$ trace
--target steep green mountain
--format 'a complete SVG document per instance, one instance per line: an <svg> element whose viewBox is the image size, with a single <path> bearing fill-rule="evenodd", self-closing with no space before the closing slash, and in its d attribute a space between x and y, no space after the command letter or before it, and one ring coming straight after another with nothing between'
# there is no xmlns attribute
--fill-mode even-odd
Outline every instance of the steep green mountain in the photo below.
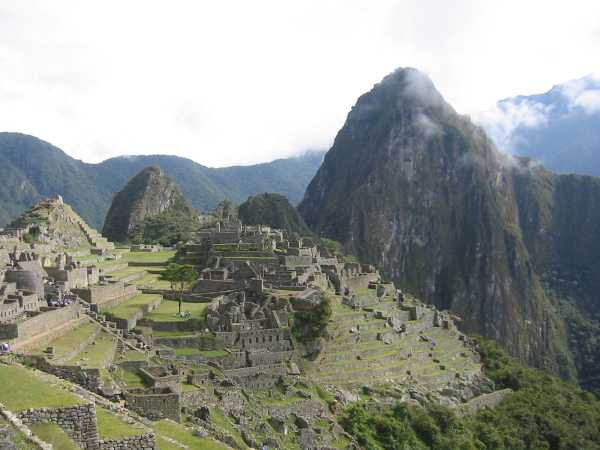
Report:
<svg viewBox="0 0 600 450"><path fill-rule="evenodd" d="M279 194L267 193L263 193L249 198L239 206L238 211L239 217L244 224L253 225L261 224L270 226L274 228L281 229L302 234L311 234L310 230L298 212L290 203L287 198Z"/></svg>
<svg viewBox="0 0 600 450"><path fill-rule="evenodd" d="M118 242L151 243L159 242L165 245L172 245L178 241L189 239L190 232L199 226L198 212L194 210L171 179L167 177L159 167L151 166L143 170L129 181L125 187L116 194L105 219L103 233L109 240Z"/></svg>
<svg viewBox="0 0 600 450"><path fill-rule="evenodd" d="M492 110L479 115L478 118L499 147L514 154L531 157L539 161L547 168L558 173L574 173L586 175L600 176L600 78L589 76L557 85L547 92L542 94L517 96L499 101Z"/></svg>
<svg viewBox="0 0 600 450"><path fill-rule="evenodd" d="M220 168L208 168L187 159L174 156L158 155L112 158L98 164L87 164L70 157L61 150L48 143L34 137L17 133L0 133L0 172L3 182L0 186L0 226L7 223L41 198L60 195L92 226L101 228L112 198L116 192L123 188L130 178L148 166L159 166L174 180L195 208L205 211L213 210L225 196L237 203L243 202L248 196L267 191L280 193L288 197L296 205L301 199L306 187L322 161L323 152L309 152L300 156L257 165Z"/></svg>
<svg viewBox="0 0 600 450"><path fill-rule="evenodd" d="M597 361L600 334L594 334L600 308L597 292L598 247L600 243L600 181L587 177L560 176L549 173L525 159L512 158L498 152L483 130L455 112L444 100L427 77L414 69L398 69L357 100L318 173L310 184L299 208L308 225L315 231L340 241L363 260L377 265L398 284L442 308L449 308L461 317L463 329L497 339L514 355L531 364L549 368L568 378L574 376L576 367L580 381L589 387L599 389L600 366ZM577 318L584 318L589 322L577 325ZM568 296L558 287L568 285Z"/></svg>
<svg viewBox="0 0 600 450"><path fill-rule="evenodd" d="M86 165L68 156L59 149L34 137L15 133L0 133L0 176L2 180L0 184L0 226L9 222L43 197L51 197L58 194L70 205L89 223L96 228L100 228L111 197L96 189L94 181L90 179L90 174Z"/></svg>

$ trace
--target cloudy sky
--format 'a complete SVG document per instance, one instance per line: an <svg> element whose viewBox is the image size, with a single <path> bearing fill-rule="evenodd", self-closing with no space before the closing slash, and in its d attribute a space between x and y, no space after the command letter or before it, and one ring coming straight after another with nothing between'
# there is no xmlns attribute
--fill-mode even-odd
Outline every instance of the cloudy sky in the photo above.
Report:
<svg viewBox="0 0 600 450"><path fill-rule="evenodd" d="M182 155L211 166L254 163L294 154L310 148L328 148L357 97L398 66L412 66L426 71L449 102L461 113L475 113L490 107L495 101L509 96L542 92L561 82L600 71L600 1L397 0L241 1L162 1L0 0L0 130L30 133L54 144L78 158L92 163L115 155L161 153Z"/></svg>

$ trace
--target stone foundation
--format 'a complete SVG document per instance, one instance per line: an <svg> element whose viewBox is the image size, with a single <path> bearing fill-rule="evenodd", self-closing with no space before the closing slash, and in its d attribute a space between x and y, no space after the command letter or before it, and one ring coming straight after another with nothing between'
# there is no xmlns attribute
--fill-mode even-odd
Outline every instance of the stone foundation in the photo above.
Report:
<svg viewBox="0 0 600 450"><path fill-rule="evenodd" d="M95 405L92 403L85 405L70 407L52 409L46 408L27 410L20 413L18 417L25 425L32 425L42 423L54 423L58 425L80 446L85 450L99 450Z"/></svg>

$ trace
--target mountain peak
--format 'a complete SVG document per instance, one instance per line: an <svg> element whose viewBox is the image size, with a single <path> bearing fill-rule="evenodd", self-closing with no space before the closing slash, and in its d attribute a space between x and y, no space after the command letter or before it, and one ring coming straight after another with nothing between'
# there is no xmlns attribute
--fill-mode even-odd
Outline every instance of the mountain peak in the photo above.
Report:
<svg viewBox="0 0 600 450"><path fill-rule="evenodd" d="M117 193L107 214L103 230L104 234L114 241L125 242L131 240L132 232L143 223L146 218L160 215L166 213L185 216L189 218L197 216L194 210L171 179L165 175L161 168L157 166L150 166L145 168L131 179L123 189Z"/></svg>

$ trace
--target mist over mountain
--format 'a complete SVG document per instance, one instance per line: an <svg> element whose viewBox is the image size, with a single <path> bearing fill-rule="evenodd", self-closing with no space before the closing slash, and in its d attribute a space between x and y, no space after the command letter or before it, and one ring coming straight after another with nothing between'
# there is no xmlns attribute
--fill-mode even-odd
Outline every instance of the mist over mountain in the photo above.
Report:
<svg viewBox="0 0 600 450"><path fill-rule="evenodd" d="M534 95L523 95L499 101L492 109L475 117L484 126L499 148L513 154L531 157L539 161L547 168L558 173L573 173L600 176L600 78L591 75L586 77L557 85L545 93Z"/></svg>
<svg viewBox="0 0 600 450"><path fill-rule="evenodd" d="M497 150L482 128L473 124L468 117L458 115L442 97L427 76L414 69L398 69L358 99L306 193L299 208L307 224L316 232L340 241L361 260L378 265L394 282L444 309L458 313L465 330L495 338L521 360L556 371L566 378L578 377L585 386L598 389L600 367L598 337L600 306L597 299L600 241L600 179L580 176L555 175L525 159L511 157Z"/></svg>
<svg viewBox="0 0 600 450"><path fill-rule="evenodd" d="M175 156L159 155L132 156L111 158L98 164L90 164L74 159L58 148L33 136L16 133L0 133L0 157L4 163L0 167L0 172L3 182L0 186L0 226L7 223L42 197L61 194L89 224L100 230L113 196L136 174L148 166L159 166L174 181L196 209L210 212L225 196L236 203L242 203L249 196L263 192L274 192L284 195L295 205L301 200L308 183L320 165L323 157L323 151L311 151L299 156L250 166L236 166L220 168L209 168L188 159Z"/></svg>

